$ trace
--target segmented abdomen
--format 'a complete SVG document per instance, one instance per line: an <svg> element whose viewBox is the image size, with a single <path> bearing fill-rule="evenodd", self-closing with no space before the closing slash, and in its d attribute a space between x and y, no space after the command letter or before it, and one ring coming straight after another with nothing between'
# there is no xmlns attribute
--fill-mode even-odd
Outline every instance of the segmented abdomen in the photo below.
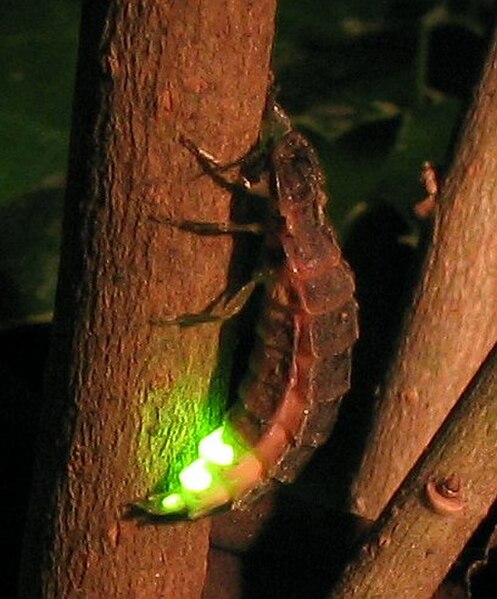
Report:
<svg viewBox="0 0 497 599"><path fill-rule="evenodd" d="M273 480L291 482L316 448L326 440L335 422L341 397L348 391L350 383L351 349L357 337L357 306L353 297L354 285L352 273L342 258L327 226L314 232L321 243L316 243L320 255L312 258L312 268L296 268L295 261L287 259L267 289L266 308L257 329L257 339L249 367L249 372L240 389L241 406L236 406L231 416L232 425L244 435L253 447L252 452L261 462L260 480L253 480L249 498L260 493ZM283 246L288 256L299 242L298 236L283 240Z"/></svg>

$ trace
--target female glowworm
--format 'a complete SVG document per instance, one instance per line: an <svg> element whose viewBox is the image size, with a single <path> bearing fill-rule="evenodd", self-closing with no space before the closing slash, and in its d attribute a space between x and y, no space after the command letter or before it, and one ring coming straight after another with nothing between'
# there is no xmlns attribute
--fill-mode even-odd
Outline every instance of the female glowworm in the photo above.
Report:
<svg viewBox="0 0 497 599"><path fill-rule="evenodd" d="M226 507L240 507L262 494L276 481L291 482L316 449L325 442L335 423L341 398L350 387L351 351L358 336L357 304L354 298L354 277L339 248L335 232L325 217L326 194L323 175L314 150L304 136L291 128L288 117L275 103L270 109L273 121L283 132L273 143L267 157L269 192L266 203L267 217L263 224L263 262L261 271L270 275L262 277L265 288L262 315L256 329L256 341L246 374L239 389L238 400L225 416L224 424L199 442L197 459L181 471L177 488L173 493L151 495L136 505L141 509L153 515L195 519ZM205 152L195 150L200 161L209 161Z"/></svg>

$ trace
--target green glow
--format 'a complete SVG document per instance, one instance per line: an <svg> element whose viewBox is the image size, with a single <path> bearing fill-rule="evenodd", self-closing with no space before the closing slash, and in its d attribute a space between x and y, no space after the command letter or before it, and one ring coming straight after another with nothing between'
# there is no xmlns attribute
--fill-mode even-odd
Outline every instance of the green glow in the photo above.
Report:
<svg viewBox="0 0 497 599"><path fill-rule="evenodd" d="M205 490L212 484L212 476L207 467L207 465L203 459L197 459L179 473L179 477L182 484L186 491L200 492Z"/></svg>
<svg viewBox="0 0 497 599"><path fill-rule="evenodd" d="M185 503L183 499L179 493L174 493L164 497L160 503L162 509L164 513L174 513L182 511L185 507Z"/></svg>
<svg viewBox="0 0 497 599"><path fill-rule="evenodd" d="M234 461L235 452L232 446L223 440L224 427L220 427L200 441L199 446L199 455L207 461L213 464L224 466L232 465Z"/></svg>

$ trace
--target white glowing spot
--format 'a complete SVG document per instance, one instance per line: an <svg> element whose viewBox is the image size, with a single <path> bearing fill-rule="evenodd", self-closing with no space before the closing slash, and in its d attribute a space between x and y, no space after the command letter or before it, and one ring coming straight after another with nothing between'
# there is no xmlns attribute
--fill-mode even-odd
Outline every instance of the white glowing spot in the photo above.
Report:
<svg viewBox="0 0 497 599"><path fill-rule="evenodd" d="M223 440L224 427L220 427L200 441L199 446L199 455L207 461L218 465L227 466L233 463L235 453L233 447Z"/></svg>
<svg viewBox="0 0 497 599"><path fill-rule="evenodd" d="M174 513L182 511L186 507L183 499L179 493L174 493L164 497L160 502L161 508L164 513Z"/></svg>
<svg viewBox="0 0 497 599"><path fill-rule="evenodd" d="M182 470L179 475L179 478L184 488L189 491L198 492L206 490L212 484L212 477L204 460L202 459L198 459Z"/></svg>

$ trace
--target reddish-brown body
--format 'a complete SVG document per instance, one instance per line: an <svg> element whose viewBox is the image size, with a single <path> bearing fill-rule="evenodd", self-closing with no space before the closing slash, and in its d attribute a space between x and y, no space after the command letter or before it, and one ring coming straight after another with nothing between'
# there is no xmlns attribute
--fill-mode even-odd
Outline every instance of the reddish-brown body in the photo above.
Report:
<svg viewBox="0 0 497 599"><path fill-rule="evenodd" d="M324 180L312 147L303 136L290 130L273 150L271 165L273 192L273 220L280 223L266 234L266 267L274 272L267 285L264 311L257 329L257 339L247 375L240 389L240 405L236 405L230 413L231 422L252 444L254 454L262 464L262 470L253 473L253 487L245 490L259 494L261 487L275 479L285 482L291 482L315 449L326 440L336 419L340 399L350 388L351 350L358 334L353 274L342 256L333 230L326 220L324 208L327 199L323 188Z"/></svg>

